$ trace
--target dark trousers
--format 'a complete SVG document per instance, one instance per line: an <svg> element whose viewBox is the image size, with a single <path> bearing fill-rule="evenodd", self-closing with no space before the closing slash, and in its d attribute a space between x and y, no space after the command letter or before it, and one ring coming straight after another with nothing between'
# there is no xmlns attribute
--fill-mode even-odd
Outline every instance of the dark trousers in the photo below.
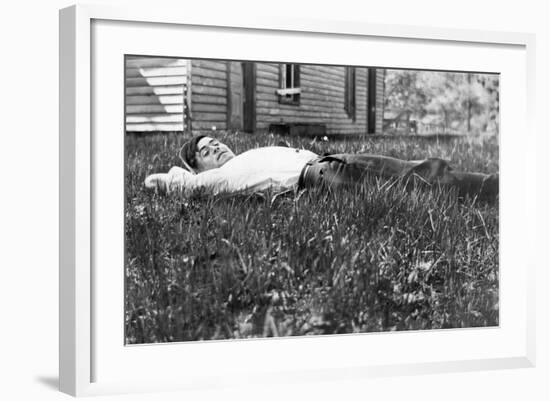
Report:
<svg viewBox="0 0 550 401"><path fill-rule="evenodd" d="M487 200L496 200L499 192L499 179L498 174L487 174L455 171L446 161L436 158L432 158L420 161L406 161L390 157L365 154L335 154L317 158L304 167L300 181L301 186L306 187L325 185L331 187L337 187L343 185L354 185L368 183L369 178L391 180L398 182L405 186L418 185L430 187L437 186L456 190L459 196L463 197L467 195Z"/></svg>

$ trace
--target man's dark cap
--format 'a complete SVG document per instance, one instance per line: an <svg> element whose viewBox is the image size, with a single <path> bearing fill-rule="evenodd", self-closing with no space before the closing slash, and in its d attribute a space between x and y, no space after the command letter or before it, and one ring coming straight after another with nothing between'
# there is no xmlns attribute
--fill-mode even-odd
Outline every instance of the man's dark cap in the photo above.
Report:
<svg viewBox="0 0 550 401"><path fill-rule="evenodd" d="M207 135L199 135L194 137L190 140L184 143L179 152L179 156L182 161L193 169L197 169L196 152L198 151L197 146L199 141Z"/></svg>

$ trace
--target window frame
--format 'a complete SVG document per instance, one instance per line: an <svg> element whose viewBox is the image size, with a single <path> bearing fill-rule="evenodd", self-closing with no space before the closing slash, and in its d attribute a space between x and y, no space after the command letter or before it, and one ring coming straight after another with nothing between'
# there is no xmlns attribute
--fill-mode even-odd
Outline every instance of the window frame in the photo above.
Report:
<svg viewBox="0 0 550 401"><path fill-rule="evenodd" d="M278 96L278 100L280 104L294 105L299 106L300 104L301 93L300 80L300 64L292 63L281 63L279 70L279 88L276 92ZM290 66L292 74L290 78L290 85L288 82L288 75L287 71Z"/></svg>

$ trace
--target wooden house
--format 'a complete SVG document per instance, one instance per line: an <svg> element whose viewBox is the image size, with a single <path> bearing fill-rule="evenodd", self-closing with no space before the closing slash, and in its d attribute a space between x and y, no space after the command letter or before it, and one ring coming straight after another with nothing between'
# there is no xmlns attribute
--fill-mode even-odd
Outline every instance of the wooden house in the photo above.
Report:
<svg viewBox="0 0 550 401"><path fill-rule="evenodd" d="M381 133L383 118L384 69L357 67L193 59L162 58L126 56L126 132L190 131L194 133L222 130L253 132L265 132L280 131L292 134L336 135Z"/></svg>

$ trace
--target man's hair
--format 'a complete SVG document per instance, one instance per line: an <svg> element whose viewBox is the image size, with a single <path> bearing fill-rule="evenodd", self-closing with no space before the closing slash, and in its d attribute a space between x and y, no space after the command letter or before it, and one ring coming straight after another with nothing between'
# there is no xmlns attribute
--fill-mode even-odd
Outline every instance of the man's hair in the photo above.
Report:
<svg viewBox="0 0 550 401"><path fill-rule="evenodd" d="M190 140L184 143L179 152L179 156L183 163L186 168L190 168L194 171L197 167L196 152L198 151L197 147L200 140L207 135L199 135L194 137Z"/></svg>

